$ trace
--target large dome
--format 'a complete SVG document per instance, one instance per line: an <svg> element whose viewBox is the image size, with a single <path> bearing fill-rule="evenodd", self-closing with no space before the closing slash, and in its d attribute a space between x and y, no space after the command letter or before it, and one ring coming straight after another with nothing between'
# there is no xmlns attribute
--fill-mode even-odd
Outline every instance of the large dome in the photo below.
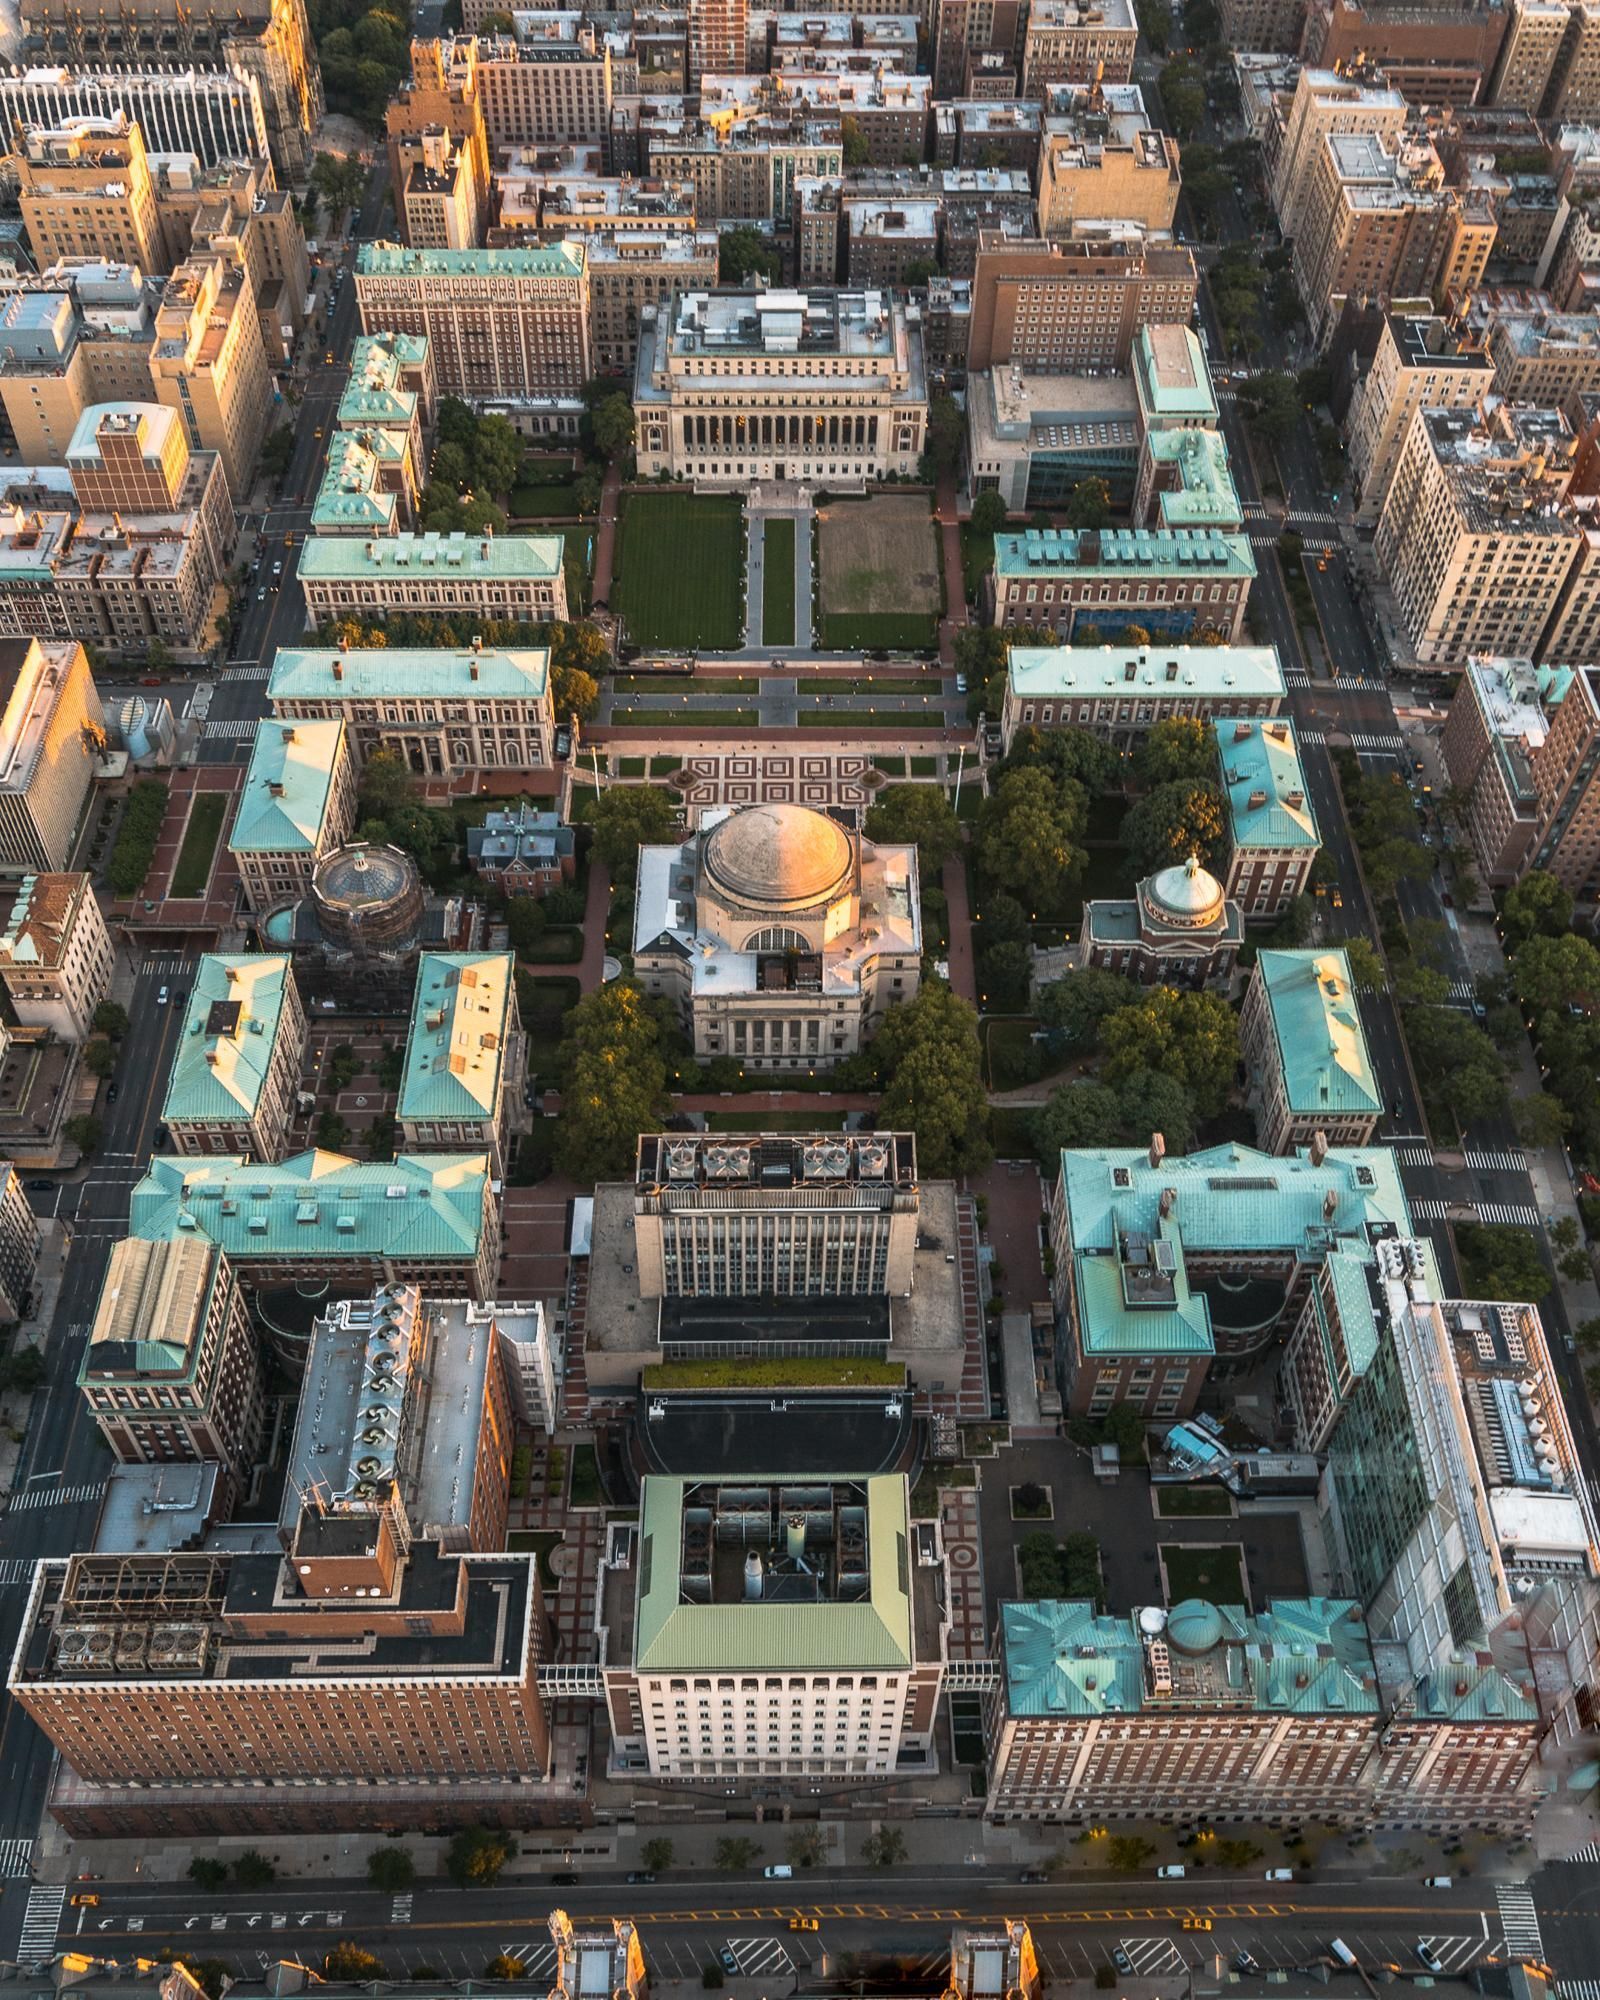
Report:
<svg viewBox="0 0 1600 2000"><path fill-rule="evenodd" d="M1160 871L1148 882L1147 893L1150 904L1157 913L1175 925L1188 928L1200 928L1220 921L1223 915L1225 896L1222 886L1199 862L1198 856L1191 854L1187 862Z"/></svg>
<svg viewBox="0 0 1600 2000"><path fill-rule="evenodd" d="M1216 1607L1207 1601L1199 1599L1186 1599L1172 1607L1166 1624L1166 1634L1169 1645L1175 1650L1191 1656L1208 1652L1220 1642L1224 1634L1224 1620Z"/></svg>
<svg viewBox="0 0 1600 2000"><path fill-rule="evenodd" d="M847 887L853 864L852 844L841 827L823 814L797 805L761 804L734 812L711 832L704 849L704 866L710 883L739 906L777 910L804 910L825 902Z"/></svg>

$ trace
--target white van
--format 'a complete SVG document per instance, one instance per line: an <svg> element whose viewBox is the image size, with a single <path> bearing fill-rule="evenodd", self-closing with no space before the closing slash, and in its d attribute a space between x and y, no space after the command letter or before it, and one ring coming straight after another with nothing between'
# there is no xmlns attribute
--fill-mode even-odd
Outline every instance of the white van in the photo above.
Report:
<svg viewBox="0 0 1600 2000"><path fill-rule="evenodd" d="M1183 1879L1186 1875L1186 1867L1181 1864L1170 1864L1160 1867L1157 1872L1158 1879Z"/></svg>
<svg viewBox="0 0 1600 2000"><path fill-rule="evenodd" d="M764 1868L764 1876L769 1879L790 1879L793 1875L793 1867L788 1864L771 1864Z"/></svg>
<svg viewBox="0 0 1600 2000"><path fill-rule="evenodd" d="M1358 1962L1355 1955L1341 1938L1333 1938L1330 1943L1329 1949L1332 1956L1346 1969L1357 1969Z"/></svg>
<svg viewBox="0 0 1600 2000"><path fill-rule="evenodd" d="M1267 1870L1263 1879L1269 1882L1289 1882L1295 1879L1293 1870L1289 1868L1279 1867Z"/></svg>

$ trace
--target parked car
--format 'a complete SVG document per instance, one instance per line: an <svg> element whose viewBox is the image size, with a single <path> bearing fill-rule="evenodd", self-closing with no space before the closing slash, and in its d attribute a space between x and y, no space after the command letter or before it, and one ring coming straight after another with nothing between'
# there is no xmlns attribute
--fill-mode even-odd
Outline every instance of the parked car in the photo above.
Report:
<svg viewBox="0 0 1600 2000"><path fill-rule="evenodd" d="M1294 1880L1294 1871L1289 1868L1279 1867L1267 1870L1263 1879L1269 1882L1289 1882Z"/></svg>
<svg viewBox="0 0 1600 2000"><path fill-rule="evenodd" d="M1182 1864L1166 1864L1157 1869L1157 1879L1184 1879L1186 1875L1186 1867Z"/></svg>
<svg viewBox="0 0 1600 2000"><path fill-rule="evenodd" d="M720 1961L725 1971L731 1975L738 1976L740 1969L738 1961L731 1949L724 1947L719 1952Z"/></svg>
<svg viewBox="0 0 1600 2000"><path fill-rule="evenodd" d="M1134 1970L1133 1964L1127 1953L1120 1945L1113 1948L1113 1960L1117 1970L1127 1975L1131 1975Z"/></svg>
<svg viewBox="0 0 1600 2000"><path fill-rule="evenodd" d="M1427 1942L1419 1940L1415 1948L1416 1958L1428 1972L1438 1974L1444 1971L1443 1963Z"/></svg>
<svg viewBox="0 0 1600 2000"><path fill-rule="evenodd" d="M1232 1968L1236 1973L1247 1974L1258 1974L1261 1968L1250 1952L1242 1950L1235 1954L1232 1960Z"/></svg>
<svg viewBox="0 0 1600 2000"><path fill-rule="evenodd" d="M26 1181L26 1187L28 1191L33 1192L50 1193L56 1191L56 1183L47 1179L36 1178Z"/></svg>
<svg viewBox="0 0 1600 2000"><path fill-rule="evenodd" d="M657 1878L654 1872L646 1871L630 1871L626 1877L627 1883L633 1885L645 1885L654 1884Z"/></svg>
<svg viewBox="0 0 1600 2000"><path fill-rule="evenodd" d="M1453 1886L1453 1877L1449 1875L1440 1875L1425 1878L1424 1887L1440 1890L1450 1890Z"/></svg>
<svg viewBox="0 0 1600 2000"><path fill-rule="evenodd" d="M1191 1915L1182 1918L1182 1929L1186 1932L1210 1932L1213 1927L1212 1917Z"/></svg>
<svg viewBox="0 0 1600 2000"><path fill-rule="evenodd" d="M819 1928L819 1920L813 1917L801 1916L794 1916L789 1921L789 1928L791 1932L816 1932Z"/></svg>

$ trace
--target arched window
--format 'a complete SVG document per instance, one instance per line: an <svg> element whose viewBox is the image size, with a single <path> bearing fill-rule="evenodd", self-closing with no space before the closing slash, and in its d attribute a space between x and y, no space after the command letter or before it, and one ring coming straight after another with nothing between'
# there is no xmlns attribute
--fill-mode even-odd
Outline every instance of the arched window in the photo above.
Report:
<svg viewBox="0 0 1600 2000"><path fill-rule="evenodd" d="M754 953L771 952L806 952L812 949L808 940L801 932L786 926L773 926L754 933L746 942L745 951Z"/></svg>

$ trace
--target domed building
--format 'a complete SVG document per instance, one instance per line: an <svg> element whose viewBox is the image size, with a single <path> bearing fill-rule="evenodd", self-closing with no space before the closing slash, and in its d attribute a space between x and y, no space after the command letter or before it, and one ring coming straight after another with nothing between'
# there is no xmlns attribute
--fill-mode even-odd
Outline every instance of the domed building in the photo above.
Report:
<svg viewBox="0 0 1600 2000"><path fill-rule="evenodd" d="M1221 884L1192 853L1187 862L1164 869L1138 883L1132 900L1097 900L1086 903L1078 951L1078 964L1122 973L1143 983L1195 988L1225 984L1232 974L1243 935L1243 917L1239 904L1228 898Z"/></svg>
<svg viewBox="0 0 1600 2000"><path fill-rule="evenodd" d="M640 848L633 944L635 971L646 991L678 1001L698 1059L731 1056L751 1069L808 1070L831 1066L869 1041L889 1007L916 996L922 948L916 847L872 843L821 812L789 803L710 811L683 845Z"/></svg>

